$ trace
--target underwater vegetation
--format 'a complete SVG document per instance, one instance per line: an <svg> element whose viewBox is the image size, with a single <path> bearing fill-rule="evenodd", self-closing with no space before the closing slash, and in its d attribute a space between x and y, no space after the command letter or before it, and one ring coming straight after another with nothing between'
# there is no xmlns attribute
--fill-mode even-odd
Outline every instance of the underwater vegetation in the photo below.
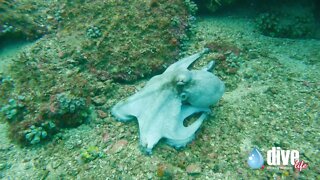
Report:
<svg viewBox="0 0 320 180"><path fill-rule="evenodd" d="M297 14L282 14L278 12L271 12L269 13L265 13L258 15L260 16L256 18L256 25L259 31L263 34L267 36L275 37L290 38L306 38L314 36L313 34L316 28L315 21L315 20L311 18L312 16L304 14L305 15Z"/></svg>
<svg viewBox="0 0 320 180"><path fill-rule="evenodd" d="M47 33L47 29L44 22L42 22L40 16L37 11L37 7L35 3L23 3L10 0L4 0L0 2L0 42L6 41L21 40L33 40L38 38ZM34 11L33 15L29 15L31 11Z"/></svg>
<svg viewBox="0 0 320 180"><path fill-rule="evenodd" d="M160 0L152 1L133 1L129 2L123 1L86 1L86 3L78 3L69 1L53 2L43 5L39 2L33 4L27 1L18 6L13 2L0 5L3 11L11 12L10 6L15 11L20 10L25 13L26 7L39 8L47 13L41 16L37 13L27 13L28 19L44 23L40 27L48 30L43 37L19 55L9 69L10 79L11 85L5 79L8 75L3 75L0 90L3 97L0 101L1 115L5 121L9 122L10 128L10 137L21 144L30 145L47 142L63 128L78 126L90 120L93 112L92 104L102 107L117 90L117 82L124 83L130 83L142 78L161 72L179 56L182 49L188 47L187 40L192 33L192 24L195 20L194 15L198 7L191 1L175 0L171 2ZM9 33L19 26L30 25L30 29L37 30L33 23L28 21L20 21L18 17L10 22L17 22L17 24L9 24L4 22L4 36L11 37L16 36ZM25 36L28 40L37 36L29 33L26 26ZM23 95L23 101L16 98ZM11 122L7 117L15 120ZM15 99L16 104L10 100ZM23 106L19 107L21 101ZM10 13L5 14L11 17Z"/></svg>
<svg viewBox="0 0 320 180"><path fill-rule="evenodd" d="M236 6L249 8L248 10L256 12L256 25L257 31L264 35L273 37L288 38L319 38L319 36L316 32L318 28L319 20L319 3L314 0L298 1L300 0L287 1L289 0L281 1L272 1L237 0L195 0L195 2L199 8L199 14L212 14L221 12L226 11L233 11Z"/></svg>
<svg viewBox="0 0 320 180"><path fill-rule="evenodd" d="M1 116L8 122L11 128L10 136L22 144L30 145L39 144L40 142L44 142L49 139L55 134L62 128L71 127L75 127L89 120L90 110L85 100L82 98L71 97L61 93L56 95L57 96L51 99L49 105L42 108L38 114L31 114L30 112L31 106L25 106L25 104L29 104L25 100L24 102L25 96L18 96L18 100L13 99L9 99L8 103L0 108L0 112ZM34 119L31 115L35 115Z"/></svg>
<svg viewBox="0 0 320 180"><path fill-rule="evenodd" d="M7 76L2 73L0 73L0 93L1 97L7 97L11 94L11 90L12 91L14 87L14 83L12 78L10 77L12 76ZM8 99L0 98L0 104L4 103L4 104L8 102Z"/></svg>
<svg viewBox="0 0 320 180"><path fill-rule="evenodd" d="M319 10L319 6L315 0L309 0L303 1L295 0L273 1L275 0L267 1L261 1L245 0L238 3L244 6L250 7L252 12L254 12L255 20L256 27L257 31L266 36L281 38L320 38L318 30L319 28L319 18L318 14Z"/></svg>
<svg viewBox="0 0 320 180"><path fill-rule="evenodd" d="M220 9L230 5L240 0L195 0L195 2L199 7L201 11L207 11L212 13L215 12Z"/></svg>
<svg viewBox="0 0 320 180"><path fill-rule="evenodd" d="M23 115L24 107L23 103L19 102L18 102L14 99L9 99L8 103L0 109L0 112L3 113L6 119L11 122L17 120L21 119ZM21 101L25 98L22 96L18 96L19 100Z"/></svg>
<svg viewBox="0 0 320 180"><path fill-rule="evenodd" d="M87 30L87 34L86 32L87 37L94 38L98 38L102 36L101 30L97 27L94 26L90 26Z"/></svg>
<svg viewBox="0 0 320 180"><path fill-rule="evenodd" d="M85 99L68 95L64 93L60 93L55 96L56 97L51 97L50 104L49 112L45 112L44 116L46 116L50 119L55 119L55 122L58 126L63 127L75 127L81 124L86 120L88 119L90 114L90 110Z"/></svg>
<svg viewBox="0 0 320 180"><path fill-rule="evenodd" d="M83 148L80 154L80 157L83 162L87 163L91 161L97 159L95 158L103 157L104 155L104 153L98 148L100 147L94 146L89 146L88 148L84 149Z"/></svg>
<svg viewBox="0 0 320 180"><path fill-rule="evenodd" d="M41 142L39 141L46 139L48 134L46 130L45 130L41 127L36 127L33 125L31 126L30 127L30 128L24 131L25 135L25 137L26 141L27 141L31 144L36 144ZM56 126L53 124L50 126L53 128Z"/></svg>
<svg viewBox="0 0 320 180"><path fill-rule="evenodd" d="M240 67L240 64L244 62L243 56L240 55L248 53L247 52L244 47L239 46L234 42L229 42L225 40L221 39L217 39L214 41L210 41L205 44L205 47L209 49L213 53L209 55L209 57L215 60L215 65L217 70L220 70L215 73L219 76L217 77L222 77L226 87L226 89L231 90L236 89L237 85L240 80L236 75Z"/></svg>
<svg viewBox="0 0 320 180"><path fill-rule="evenodd" d="M126 2L113 2L111 6L110 3L97 5L104 14L100 17L96 17L89 22L75 22L75 24L79 24L79 28L85 25L87 39L83 42L81 47L86 55L91 72L103 79L112 79L118 82L132 82L140 78L143 78L162 71L179 55L180 51L191 32L188 31L193 20L192 15L195 6L190 2L184 4L184 1L177 0L170 3L159 0L157 1L135 1L130 3ZM79 13L83 13L81 7L70 10L68 10L73 17L78 17ZM91 10L86 10L90 18ZM86 8L96 8L91 5ZM74 18L74 21L84 20ZM67 25L66 29L74 27Z"/></svg>

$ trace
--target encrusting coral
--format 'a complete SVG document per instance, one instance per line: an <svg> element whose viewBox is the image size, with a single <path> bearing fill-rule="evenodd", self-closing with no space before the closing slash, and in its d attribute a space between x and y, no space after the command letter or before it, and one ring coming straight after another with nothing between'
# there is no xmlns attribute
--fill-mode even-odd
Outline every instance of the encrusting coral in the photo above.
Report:
<svg viewBox="0 0 320 180"><path fill-rule="evenodd" d="M49 3L27 1L23 3L15 3L14 9L20 8L19 12L26 12L30 8L37 13L21 13L16 19L26 18L26 22L40 22L28 24L21 40L42 37L35 43L31 44L13 60L4 76L0 75L0 96L0 108L4 108L1 116L16 119L10 123L9 133L11 138L22 144L40 144L30 142L38 142L38 135L35 141L30 137L25 135L33 126L37 129L41 124L51 121L56 125L54 130L47 131L47 137L40 139L40 143L47 141L63 128L74 127L90 120L97 97L111 98L117 87L115 82L131 82L161 72L178 57L184 42L191 34L189 30L194 19L195 4L191 1L187 3L182 0L167 1L161 0L151 1L88 1L81 3L65 0ZM0 19L0 38L11 37L20 32L17 24L8 23L11 14L5 13L7 18ZM24 95L23 108L18 109L18 114L13 106L6 106L11 98L17 100L18 95ZM10 7L0 5L0 11L12 12ZM39 27L34 29L39 31L29 34L28 27ZM5 78L10 75L12 83ZM102 101L98 106L103 106L106 102Z"/></svg>

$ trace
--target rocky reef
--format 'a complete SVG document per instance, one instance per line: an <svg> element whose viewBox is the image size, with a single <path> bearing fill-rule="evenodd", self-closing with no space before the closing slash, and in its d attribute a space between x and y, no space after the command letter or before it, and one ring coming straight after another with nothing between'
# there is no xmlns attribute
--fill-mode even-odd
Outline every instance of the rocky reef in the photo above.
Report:
<svg viewBox="0 0 320 180"><path fill-rule="evenodd" d="M195 0L195 2L199 7L202 12L208 12L212 13L215 12L220 9L230 5L238 1L236 0Z"/></svg>
<svg viewBox="0 0 320 180"><path fill-rule="evenodd" d="M39 38L48 32L44 20L41 16L41 9L38 9L37 3L15 1L9 0L5 0L0 2L0 16L1 14L0 23L0 46L5 44L2 43L8 42L26 40L33 40ZM29 13L32 12L32 14Z"/></svg>
<svg viewBox="0 0 320 180"><path fill-rule="evenodd" d="M21 16L28 16L25 21L19 21L20 16L10 21L17 24L8 24L9 19L1 18L2 30L1 38L18 36L17 27L22 27L26 24L30 25L30 29L40 33L29 33L27 25L22 39L34 39L46 34L44 36L14 59L7 74L1 74L0 90L2 97L0 101L1 115L3 120L9 122L10 127L10 137L22 144L30 145L45 142L50 139L63 128L77 126L88 121L93 114L93 103L100 112L108 111L108 107L102 107L117 89L117 83L131 83L139 79L161 72L178 57L181 51L187 46L186 42L192 33L193 16L196 10L195 4L191 1L176 0L170 3L162 0L146 1L134 1L130 2L122 1L68 1L50 2L50 3L26 1L19 3L15 1L7 1L1 4L1 11L10 12L20 10L26 14ZM36 31L43 27L46 31ZM17 98L24 96L23 102ZM17 108L19 104L14 103L20 103L24 106ZM25 13L29 10L35 13ZM48 126L49 121L53 126ZM10 17L16 17L6 13Z"/></svg>
<svg viewBox="0 0 320 180"><path fill-rule="evenodd" d="M300 2L292 1L294 2L280 3L281 2L275 3L269 3L270 6L268 8L264 8L264 12L258 15L256 19L256 26L259 32L260 32L264 35L273 37L288 38L319 38L319 36L316 32L318 28L315 11L317 11L315 6L316 6L314 2L310 1ZM267 5L268 3L264 4Z"/></svg>

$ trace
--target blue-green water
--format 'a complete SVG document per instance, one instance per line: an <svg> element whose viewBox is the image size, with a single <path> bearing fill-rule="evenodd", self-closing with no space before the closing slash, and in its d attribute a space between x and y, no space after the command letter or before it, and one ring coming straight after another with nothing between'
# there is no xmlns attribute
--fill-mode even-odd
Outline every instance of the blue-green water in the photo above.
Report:
<svg viewBox="0 0 320 180"><path fill-rule="evenodd" d="M0 179L272 179L319 179L319 149L320 89L319 72L320 52L318 3L314 1L293 2L217 1L187 1L175 0L171 2L158 1L26 1L0 1ZM203 69L210 61L215 60L213 73L224 82L226 88L221 100L210 108L211 112L196 133L194 140L183 148L176 149L166 144L164 138L153 147L151 155L147 155L141 146L139 125L135 119L129 122L120 122L110 113L114 105L140 91L153 76L160 74L177 60L200 51L207 47L210 51L188 69ZM166 123L149 126L165 134L174 119L168 111L170 103L164 103L164 108L153 109L163 90L170 90L173 94L181 91L181 86L172 89L179 77L169 77L170 84L157 89L154 100L135 108L150 112L150 117L162 117ZM185 126L194 122L200 115L196 114L184 122ZM180 104L189 105L188 100L181 100ZM294 162L298 154L300 161ZM161 102L173 102L169 99Z"/></svg>

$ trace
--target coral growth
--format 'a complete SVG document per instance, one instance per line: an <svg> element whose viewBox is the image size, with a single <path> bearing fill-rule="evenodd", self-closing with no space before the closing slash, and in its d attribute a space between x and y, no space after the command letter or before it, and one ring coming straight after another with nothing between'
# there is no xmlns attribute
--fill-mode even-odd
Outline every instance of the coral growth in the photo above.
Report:
<svg viewBox="0 0 320 180"><path fill-rule="evenodd" d="M9 99L8 104L7 104L2 107L1 106L0 112L3 113L4 117L10 122L18 120L23 120L23 116L25 109L25 107L22 101L24 100L24 97L22 96L18 96L18 101L17 101L14 99Z"/></svg>
<svg viewBox="0 0 320 180"><path fill-rule="evenodd" d="M53 136L58 130L55 123L50 120L49 121L45 121L41 123L37 123L36 125L30 125L30 127L25 129L25 130L19 132L19 134L23 137L19 137L23 143L24 143L28 145L33 145L45 142Z"/></svg>
<svg viewBox="0 0 320 180"><path fill-rule="evenodd" d="M237 87L237 83L238 83L240 79L238 79L236 75L240 66L240 64L244 61L240 54L243 50L234 43L229 42L219 39L216 40L211 42L208 42L205 46L211 50L213 53L209 56L215 60L216 66L219 71L217 71L218 76L222 77L228 90L231 90Z"/></svg>
<svg viewBox="0 0 320 180"><path fill-rule="evenodd" d="M1 73L0 74L0 97L3 97L1 98L0 99L0 104L4 104L3 105L7 103L9 98L5 98L5 97L9 97L10 96L12 91L13 91L14 85L13 78L12 80L11 76L6 76Z"/></svg>
<svg viewBox="0 0 320 180"><path fill-rule="evenodd" d="M292 15L277 13L263 13L257 18L256 19L256 24L257 28L262 34L273 37L294 38L303 38L312 36L316 27L315 25L315 21L311 18L313 16L307 15Z"/></svg>
<svg viewBox="0 0 320 180"><path fill-rule="evenodd" d="M313 1L304 1L306 2L295 1L285 3L280 1L278 2L271 2L264 4L269 6L256 18L256 29L264 35L273 37L290 38L308 38L312 37L312 38L317 36L316 32L318 28L317 23L316 14L312 12L314 12L316 8Z"/></svg>
<svg viewBox="0 0 320 180"><path fill-rule="evenodd" d="M34 114L30 113L27 108L31 109L34 108L30 102L29 103L25 102L28 106L26 107L21 103L22 99L20 98L18 103L14 99L10 99L8 105L2 107L1 111L5 115L6 119L10 122L11 128L11 135L14 139L23 144L32 145L38 144L42 142L46 142L48 140L62 128L69 127L74 127L79 125L83 123L89 119L90 110L86 102L83 98L72 97L64 93L60 93L55 96L51 100L48 106L42 107L38 113Z"/></svg>
<svg viewBox="0 0 320 180"><path fill-rule="evenodd" d="M93 38L98 38L102 36L101 30L97 27L95 26L90 26L87 30L86 35L88 36L86 37Z"/></svg>
<svg viewBox="0 0 320 180"><path fill-rule="evenodd" d="M49 34L40 39L34 45L22 52L10 67L9 73L14 81L14 86L9 86L8 82L1 83L0 91L4 98L0 102L5 105L7 101L22 94L26 97L23 103L25 110L22 117L10 124L10 133L12 138L23 144L39 144L48 140L63 127L75 127L87 121L90 117L92 100L97 105L97 97L110 97L117 88L114 82L132 82L140 78L146 77L162 71L179 56L181 46L187 46L185 42L190 34L189 28L194 20L191 15L196 10L196 6L190 1L175 0L171 2L160 0L150 2L144 1L89 1L85 3L75 3L66 0L47 4L39 2L33 4L23 3L13 9L25 12L28 6L36 12L27 18L31 29L38 31L33 22L37 19L36 25L47 28L55 34ZM8 23L7 19L1 27L6 34L16 29L17 25ZM50 121L55 124L54 130L49 130L41 125ZM46 17L40 16L35 8L39 6L46 10ZM34 37L28 31L29 25L24 30L25 36L29 38ZM46 137L39 136L44 131L48 132ZM99 106L103 106L104 102L98 102ZM6 11L12 11L6 5ZM172 24L172 16L176 21ZM11 108L13 115L16 111ZM13 18L12 22L16 22Z"/></svg>
<svg viewBox="0 0 320 180"><path fill-rule="evenodd" d="M32 125L30 128L31 129L25 130L25 139L29 142L31 143L29 144L36 144L40 143L40 141L47 138L47 133L46 131L41 128L43 127L36 127Z"/></svg>
<svg viewBox="0 0 320 180"><path fill-rule="evenodd" d="M190 26L189 16L197 10L195 4L190 1L175 0L171 2L160 0L148 2L142 1L127 2L123 1L115 1L106 3L97 1L86 5L72 6L66 6L65 10L69 12L68 16L69 20L68 24L60 23L64 29L60 36L69 36L70 31L74 31L86 29L86 40L80 43L81 50L85 53L92 72L98 76L102 75L107 79L112 79L119 82L129 82L161 72L178 56L181 45L186 39L185 35ZM87 17L83 18L79 18L85 12ZM94 13L99 11L102 15L96 16ZM172 24L172 17L175 17L176 21Z"/></svg>
<svg viewBox="0 0 320 180"><path fill-rule="evenodd" d="M206 12L204 11L210 12L214 12L221 8L232 4L233 3L234 3L238 0L195 0L196 4L198 5L201 12Z"/></svg>
<svg viewBox="0 0 320 180"><path fill-rule="evenodd" d="M216 53L214 57L217 61L216 62L217 66L221 71L230 75L231 73L231 75L236 73L239 67L240 59L239 60L239 55L241 51L238 47L230 43L223 41L216 41L214 42L208 42L210 43L206 44L206 47L210 49L214 52Z"/></svg>
<svg viewBox="0 0 320 180"><path fill-rule="evenodd" d="M34 15L38 13L34 13L29 15L28 11L35 8L35 4L29 3L31 2L18 3L14 1L5 1L0 3L0 12L1 16L0 21L0 41L4 41L6 40L10 41L15 40L33 40L38 38L45 34L47 31L46 27L40 22L40 15Z"/></svg>
<svg viewBox="0 0 320 180"><path fill-rule="evenodd" d="M50 110L47 115L50 119L55 119L55 122L58 126L63 127L74 127L81 124L88 119L90 113L85 101L83 98L71 97L63 93L59 93L61 94L57 94L54 98L50 98L52 99L50 103Z"/></svg>

